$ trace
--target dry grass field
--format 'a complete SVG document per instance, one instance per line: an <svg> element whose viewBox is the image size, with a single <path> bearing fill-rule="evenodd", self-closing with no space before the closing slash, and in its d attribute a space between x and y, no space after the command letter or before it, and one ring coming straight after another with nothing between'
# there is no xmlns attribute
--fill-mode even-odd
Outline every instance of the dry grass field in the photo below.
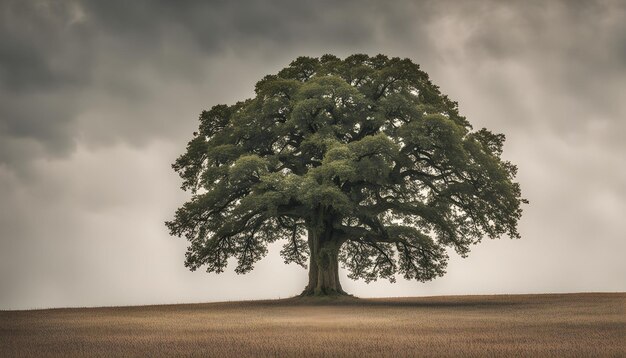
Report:
<svg viewBox="0 0 626 358"><path fill-rule="evenodd" d="M0 311L0 356L83 356L98 357L121 356L202 356L209 357L356 356L361 357L400 356L469 356L588 357L603 356L626 357L626 293L591 293L585 294L458 296L411 298L367 299L286 300L131 307Z"/></svg>

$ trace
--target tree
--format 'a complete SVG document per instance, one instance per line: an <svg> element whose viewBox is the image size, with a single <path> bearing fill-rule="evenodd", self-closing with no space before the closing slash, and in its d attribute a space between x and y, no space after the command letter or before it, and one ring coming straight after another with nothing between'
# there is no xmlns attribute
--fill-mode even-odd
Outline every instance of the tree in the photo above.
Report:
<svg viewBox="0 0 626 358"><path fill-rule="evenodd" d="M295 263L306 268L308 256L309 282L301 295L324 295L345 294L339 282L339 261L348 269L350 278L371 281L381 277L394 282L396 274L423 282L444 275L448 257L446 248L451 248L464 257L483 237L496 238L504 234L518 239L517 223L522 214L520 185L514 181L517 167L500 158L505 137L483 129L475 131L458 110L458 105L440 92L418 65L406 59L356 54L342 60L329 54L319 58L299 57L276 75L268 75L256 84L255 97L232 105L217 105L201 114L199 128L173 167L183 179L182 189L191 191L193 197L176 211L175 218L166 224L172 235L184 236L190 241L185 265L193 271L205 265L207 272L222 273L231 257L237 258L236 273L247 273L267 252L267 244L281 239L285 242L281 254L286 263Z"/></svg>

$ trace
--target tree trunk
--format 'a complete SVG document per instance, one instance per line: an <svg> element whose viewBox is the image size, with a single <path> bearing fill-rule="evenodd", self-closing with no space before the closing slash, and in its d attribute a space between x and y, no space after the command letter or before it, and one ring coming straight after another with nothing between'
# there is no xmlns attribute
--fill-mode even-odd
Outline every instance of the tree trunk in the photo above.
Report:
<svg viewBox="0 0 626 358"><path fill-rule="evenodd" d="M324 218L321 214L318 221L310 223L308 229L308 242L310 251L309 274L309 281L301 296L346 295L348 294L343 290L339 281L338 264L338 254L342 242L336 239L333 235L332 223L330 218Z"/></svg>

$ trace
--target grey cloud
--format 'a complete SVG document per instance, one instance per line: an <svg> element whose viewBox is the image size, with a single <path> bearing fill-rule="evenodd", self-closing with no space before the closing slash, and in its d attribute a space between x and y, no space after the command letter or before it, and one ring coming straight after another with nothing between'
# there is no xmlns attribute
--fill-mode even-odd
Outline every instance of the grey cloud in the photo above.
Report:
<svg viewBox="0 0 626 358"><path fill-rule="evenodd" d="M79 24L73 24L77 10L72 2L32 2L8 1L0 4L0 13L2 17L0 24L0 164L4 163L14 167L34 158L64 155L72 151L74 131L72 125L77 106L70 98L88 84L91 58L87 33ZM81 51L74 50L81 47Z"/></svg>
<svg viewBox="0 0 626 358"><path fill-rule="evenodd" d="M156 43L170 31L179 30L193 39L199 47L210 53L225 47L242 47L256 44L260 40L263 44L272 43L290 45L315 39L326 39L332 35L335 42L363 41L371 37L372 29L364 19L359 17L360 13L372 8L372 4L366 2L359 6L354 2L335 3L331 1L311 2L276 1L261 1L248 1L244 4L229 1L189 2L183 5L166 1L153 2L139 1L130 4L93 1L85 4L87 13L93 14L97 26L117 35L125 37L125 41L142 46ZM353 11L354 18L350 21L345 21L346 11Z"/></svg>
<svg viewBox="0 0 626 358"><path fill-rule="evenodd" d="M515 63L530 70L536 81L546 88L551 97L545 98L546 104L554 100L552 108L545 106L559 117L551 119L551 123L557 130L570 131L598 117L605 117L625 135L625 123L616 119L625 109L620 93L626 80L626 63L622 53L626 30L626 4L615 2L528 2L494 3L481 15L469 16L467 20L459 16L460 21L468 21L467 27L472 29L465 46L469 58L476 62L492 61L493 66L509 63Z"/></svg>
<svg viewBox="0 0 626 358"><path fill-rule="evenodd" d="M0 25L0 95L3 99L0 111L0 133L5 153L21 153L16 157L0 156L0 161L12 167L27 164L38 157L62 156L72 152L76 138L98 131L100 145L122 141L136 144L171 135L178 125L176 120L164 121L157 116L138 113L133 109L154 106L155 97L163 94L162 88L184 81L186 87L178 89L192 93L202 91L206 83L217 79L206 74L214 67L218 67L226 54L251 59L244 66L257 68L256 80L267 74L269 68L279 68L299 54L319 55L323 52L364 45L383 32L397 41L407 35L416 38L406 14L415 7L402 3L398 11L373 2L335 2L249 1L244 5L226 1L204 2L135 1L131 2L73 1L41 1L31 2L9 1L2 4L3 21ZM88 121L95 107L102 111L105 104L113 107L108 119L121 130L109 124L103 133L102 123ZM194 112L213 104L208 98L203 104L194 104ZM231 77L222 81L241 81L237 71L232 71ZM231 93L230 102L240 99L235 93ZM19 151L15 146L30 148Z"/></svg>
<svg viewBox="0 0 626 358"><path fill-rule="evenodd" d="M626 5L618 1L407 1L229 1L8 1L0 3L0 300L0 309L76 305L174 302L273 297L297 293L305 273L292 266L285 268L274 250L250 277L218 276L187 272L182 264L186 242L168 236L162 224L186 198L169 166L195 130L198 112L218 103L230 103L253 95L254 83L268 73L275 73L298 55L377 53L411 58L423 67L477 129L483 126L508 135L504 156L518 164L523 193L531 200L521 223L522 240L489 242L475 248L468 260L452 259L448 276L426 285L402 281L395 285L343 281L346 288L359 295L396 295L606 290L623 290L626 267L618 255L625 249L620 219L626 209L625 172L626 101ZM279 287L259 284L270 277L289 282Z"/></svg>
<svg viewBox="0 0 626 358"><path fill-rule="evenodd" d="M0 75L2 87L15 92L39 91L72 85L80 85L86 82L87 68L90 61L89 41L89 29L78 23L79 9L74 2L49 2L43 1L27 2L11 0L0 4L0 11L2 18L0 25ZM74 50L81 47L81 51Z"/></svg>

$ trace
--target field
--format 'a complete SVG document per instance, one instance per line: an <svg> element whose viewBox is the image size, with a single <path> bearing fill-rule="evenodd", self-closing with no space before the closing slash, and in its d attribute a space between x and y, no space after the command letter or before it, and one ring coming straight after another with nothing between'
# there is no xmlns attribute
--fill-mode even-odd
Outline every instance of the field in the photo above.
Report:
<svg viewBox="0 0 626 358"><path fill-rule="evenodd" d="M155 306L37 310L27 311L0 311L0 357L25 356L213 356L217 357L338 356L376 357L383 356L521 356L535 357L600 356L626 357L626 293L590 293L580 294L464 296L370 299L297 299Z"/></svg>

